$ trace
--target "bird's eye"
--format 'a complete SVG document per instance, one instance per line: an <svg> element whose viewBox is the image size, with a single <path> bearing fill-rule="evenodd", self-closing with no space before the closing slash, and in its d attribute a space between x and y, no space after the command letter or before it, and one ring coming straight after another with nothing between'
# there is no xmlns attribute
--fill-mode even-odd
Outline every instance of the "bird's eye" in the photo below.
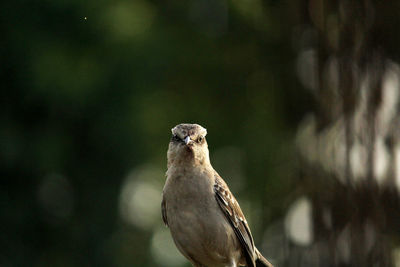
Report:
<svg viewBox="0 0 400 267"><path fill-rule="evenodd" d="M178 136L177 135L172 135L171 140L172 141L179 141L180 140Z"/></svg>
<svg viewBox="0 0 400 267"><path fill-rule="evenodd" d="M205 138L201 136L199 137L198 137L197 141L198 143L202 143L204 139Z"/></svg>

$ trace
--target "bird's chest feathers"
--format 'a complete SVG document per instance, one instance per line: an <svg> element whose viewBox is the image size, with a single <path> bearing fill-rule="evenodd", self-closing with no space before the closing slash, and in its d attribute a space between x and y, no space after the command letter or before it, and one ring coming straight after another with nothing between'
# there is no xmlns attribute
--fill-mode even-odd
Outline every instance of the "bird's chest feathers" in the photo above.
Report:
<svg viewBox="0 0 400 267"><path fill-rule="evenodd" d="M214 181L208 177L211 177L209 171L201 168L188 170L184 168L169 169L167 175L168 175L167 182L164 189L164 193L169 207L179 212L188 211L192 209L207 208L207 206L215 202L213 187ZM173 188L175 190L169 190Z"/></svg>

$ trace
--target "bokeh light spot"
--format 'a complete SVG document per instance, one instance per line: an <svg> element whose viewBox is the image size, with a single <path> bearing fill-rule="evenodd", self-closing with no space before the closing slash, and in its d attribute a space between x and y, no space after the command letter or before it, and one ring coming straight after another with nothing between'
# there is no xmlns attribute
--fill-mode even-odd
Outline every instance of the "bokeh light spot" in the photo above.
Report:
<svg viewBox="0 0 400 267"><path fill-rule="evenodd" d="M140 167L132 171L126 178L121 190L119 206L120 215L123 220L128 223L144 229L151 229L156 223L161 221L161 213L160 208L163 176L165 176L161 171L156 168L149 166L144 167Z"/></svg>
<svg viewBox="0 0 400 267"><path fill-rule="evenodd" d="M309 199L305 197L301 197L293 203L288 212L285 219L285 230L291 240L296 244L305 246L310 245L313 240L312 225L312 217L311 219L312 208L311 203Z"/></svg>
<svg viewBox="0 0 400 267"><path fill-rule="evenodd" d="M121 2L117 3L106 10L105 19L110 33L115 39L120 40L130 39L136 37L146 32L151 26L155 17L155 11L148 1L137 1Z"/></svg>

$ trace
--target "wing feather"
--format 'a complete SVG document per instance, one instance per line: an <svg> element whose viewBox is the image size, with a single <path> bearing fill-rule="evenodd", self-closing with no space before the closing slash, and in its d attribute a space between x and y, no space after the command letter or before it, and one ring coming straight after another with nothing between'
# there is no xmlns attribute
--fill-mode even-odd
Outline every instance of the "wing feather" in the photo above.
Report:
<svg viewBox="0 0 400 267"><path fill-rule="evenodd" d="M167 215L166 210L166 203L164 197L165 196L163 196L161 204L161 209L162 217L164 224L168 227Z"/></svg>
<svg viewBox="0 0 400 267"><path fill-rule="evenodd" d="M218 203L232 227L241 244L242 245L248 267L255 267L254 251L255 251L254 243L249 227L245 218L238 203L230 191L226 184L218 174L215 174L215 179L214 190L216 197Z"/></svg>

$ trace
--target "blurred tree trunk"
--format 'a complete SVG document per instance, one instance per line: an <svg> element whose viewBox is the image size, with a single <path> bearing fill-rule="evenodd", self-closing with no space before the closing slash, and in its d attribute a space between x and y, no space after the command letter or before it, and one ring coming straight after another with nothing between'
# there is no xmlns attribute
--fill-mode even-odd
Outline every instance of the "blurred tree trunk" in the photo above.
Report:
<svg viewBox="0 0 400 267"><path fill-rule="evenodd" d="M306 18L318 37L314 52L309 54L314 67L307 78L315 83L310 85L315 96L316 104L315 112L304 120L299 129L297 141L302 163L301 168L312 206L313 251L319 256L309 261L315 266L396 266L395 257L399 254L400 222L400 200L399 196L400 180L400 119L399 104L400 66L392 60L397 57L393 48L398 43L399 27L398 18L399 4L389 1L348 1L311 0L303 1Z"/></svg>

